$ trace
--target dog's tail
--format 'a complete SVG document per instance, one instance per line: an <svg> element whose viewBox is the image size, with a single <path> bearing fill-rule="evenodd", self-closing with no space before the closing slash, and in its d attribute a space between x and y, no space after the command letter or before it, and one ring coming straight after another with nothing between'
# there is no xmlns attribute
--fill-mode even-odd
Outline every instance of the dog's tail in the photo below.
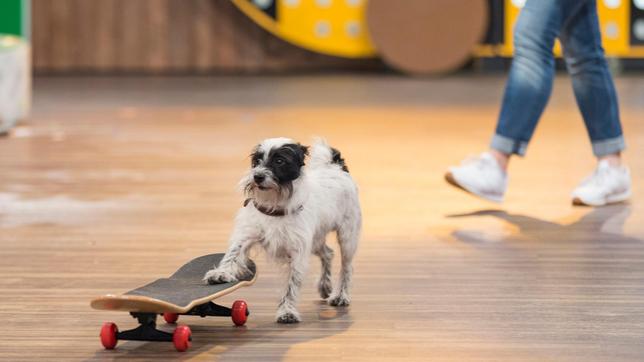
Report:
<svg viewBox="0 0 644 362"><path fill-rule="evenodd" d="M349 172L348 168L339 150L329 146L323 139L316 139L312 147L310 154L310 159L309 163L311 167L321 167L335 164L340 166L341 169L346 172Z"/></svg>

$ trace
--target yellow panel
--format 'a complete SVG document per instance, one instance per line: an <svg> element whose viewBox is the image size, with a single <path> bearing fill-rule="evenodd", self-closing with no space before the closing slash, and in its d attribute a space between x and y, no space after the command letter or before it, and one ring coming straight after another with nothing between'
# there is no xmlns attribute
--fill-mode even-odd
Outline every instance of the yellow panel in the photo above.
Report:
<svg viewBox="0 0 644 362"><path fill-rule="evenodd" d="M277 21L264 13L248 0L232 0L235 5L258 24L275 35L287 41L306 49L326 54L351 58L375 57L376 52L369 38L365 18L366 0L276 0L277 16Z"/></svg>
<svg viewBox="0 0 644 362"><path fill-rule="evenodd" d="M514 5L511 0L505 0L505 21L504 28L505 44L501 47L501 51L500 56L511 57L513 54L513 39L514 27L519 16L520 8Z"/></svg>
<svg viewBox="0 0 644 362"><path fill-rule="evenodd" d="M278 19L274 20L256 7L251 0L231 0L239 9L265 29L287 41L304 48L320 53L351 58L363 58L376 56L376 50L368 35L365 16L366 0L274 0L277 9ZM619 6L613 9L606 6L604 1L597 1L603 44L607 55L621 57L642 57L644 47L633 47L629 46L630 1L622 0ZM509 57L513 56L513 29L520 12L520 7L514 4L523 2L518 0L505 0L504 36L506 40L504 44L496 45L481 45L476 47L475 52L478 56L500 56ZM557 40L554 49L555 55L561 56L561 46Z"/></svg>
<svg viewBox="0 0 644 362"><path fill-rule="evenodd" d="M606 54L610 56L621 56L629 53L629 16L630 6L627 1L622 1L620 6L612 10L606 6L604 1L598 1L598 11L602 36L602 41Z"/></svg>
<svg viewBox="0 0 644 362"><path fill-rule="evenodd" d="M617 8L610 8L606 6L604 1L597 1L602 35L602 40L605 51L608 56L622 57L643 57L644 53L644 47L631 47L629 43L630 9L630 2L626 0L622 0ZM520 12L520 8L513 3L521 3L522 1L505 0L505 10L504 29L505 43L494 46L480 46L476 48L476 55L486 57L493 53L497 56L512 57L514 52L513 41L513 35L514 27ZM560 43L557 41L553 50L555 55L560 56L562 53Z"/></svg>

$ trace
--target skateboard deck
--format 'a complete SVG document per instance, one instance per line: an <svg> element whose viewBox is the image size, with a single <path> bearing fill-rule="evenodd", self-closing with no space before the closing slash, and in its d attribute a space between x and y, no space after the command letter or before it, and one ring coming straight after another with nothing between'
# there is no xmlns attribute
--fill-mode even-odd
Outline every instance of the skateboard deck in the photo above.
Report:
<svg viewBox="0 0 644 362"><path fill-rule="evenodd" d="M223 253L202 256L194 259L184 265L168 278L162 278L143 286L119 295L108 294L91 300L91 307L95 309L135 312L140 313L187 313L193 308L228 294L241 287L251 285L256 281L256 265L251 261L249 266L252 273L248 278L235 282L210 285L203 281L204 274L220 262L224 255Z"/></svg>

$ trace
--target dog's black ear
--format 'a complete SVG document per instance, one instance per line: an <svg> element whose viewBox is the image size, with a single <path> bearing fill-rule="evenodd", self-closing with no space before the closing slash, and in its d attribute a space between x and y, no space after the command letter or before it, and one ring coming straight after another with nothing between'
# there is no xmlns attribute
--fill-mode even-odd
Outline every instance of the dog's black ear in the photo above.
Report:
<svg viewBox="0 0 644 362"><path fill-rule="evenodd" d="M300 162L300 166L304 166L305 164L305 159L306 157L309 153L309 147L304 145L302 145L299 143L296 144L297 148L296 153L298 157Z"/></svg>
<svg viewBox="0 0 644 362"><path fill-rule="evenodd" d="M309 146L303 145L302 145L298 143L297 145L300 147L301 151L305 157L306 156L309 155Z"/></svg>

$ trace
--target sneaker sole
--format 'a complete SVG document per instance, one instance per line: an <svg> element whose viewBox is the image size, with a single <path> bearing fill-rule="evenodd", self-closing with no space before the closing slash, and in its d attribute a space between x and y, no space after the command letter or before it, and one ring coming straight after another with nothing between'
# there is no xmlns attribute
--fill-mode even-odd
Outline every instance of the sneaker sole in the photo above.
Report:
<svg viewBox="0 0 644 362"><path fill-rule="evenodd" d="M593 203L585 202L581 199L577 197L573 198L572 204L576 206L589 206L594 207L603 206L611 204L620 203L627 201L631 196L631 191L626 191L626 192L606 198L604 203L599 203L595 204Z"/></svg>
<svg viewBox="0 0 644 362"><path fill-rule="evenodd" d="M451 172L447 172L444 177L448 184L449 184L453 186L470 194L488 201L491 201L497 203L502 203L503 199L499 197L493 197L476 193L466 188L457 182L452 173Z"/></svg>

